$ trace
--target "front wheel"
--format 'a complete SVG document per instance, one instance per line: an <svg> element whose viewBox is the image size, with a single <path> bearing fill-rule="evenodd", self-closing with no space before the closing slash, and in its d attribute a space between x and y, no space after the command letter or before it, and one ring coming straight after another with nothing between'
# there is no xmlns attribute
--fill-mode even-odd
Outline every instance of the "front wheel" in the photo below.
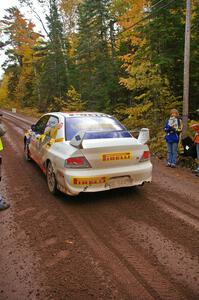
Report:
<svg viewBox="0 0 199 300"><path fill-rule="evenodd" d="M47 183L49 191L53 194L57 194L57 183L54 172L53 167L51 162L49 161L47 165L46 174L47 179Z"/></svg>

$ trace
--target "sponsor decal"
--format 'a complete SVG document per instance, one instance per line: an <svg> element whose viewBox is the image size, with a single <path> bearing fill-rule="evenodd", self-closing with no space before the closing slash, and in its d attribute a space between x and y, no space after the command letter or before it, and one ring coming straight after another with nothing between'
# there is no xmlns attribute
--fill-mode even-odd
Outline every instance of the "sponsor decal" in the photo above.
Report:
<svg viewBox="0 0 199 300"><path fill-rule="evenodd" d="M4 150L3 149L3 144L1 138L0 139L0 151Z"/></svg>
<svg viewBox="0 0 199 300"><path fill-rule="evenodd" d="M64 138L56 138L55 141L55 143L64 142Z"/></svg>
<svg viewBox="0 0 199 300"><path fill-rule="evenodd" d="M107 161L112 161L127 160L131 160L132 158L132 152L130 151L126 152L122 152L110 153L102 154L101 159L106 162Z"/></svg>
<svg viewBox="0 0 199 300"><path fill-rule="evenodd" d="M108 177L104 176L100 177L87 177L89 178L83 177L73 177L72 176L71 181L73 185L84 186L89 186L93 185L104 184L108 182Z"/></svg>

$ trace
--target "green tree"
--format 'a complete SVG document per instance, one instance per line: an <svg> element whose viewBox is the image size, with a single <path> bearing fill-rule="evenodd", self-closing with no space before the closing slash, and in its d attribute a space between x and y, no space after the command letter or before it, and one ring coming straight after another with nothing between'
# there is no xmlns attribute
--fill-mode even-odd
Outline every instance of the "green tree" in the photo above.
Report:
<svg viewBox="0 0 199 300"><path fill-rule="evenodd" d="M184 42L185 6L185 0L176 0L163 9L161 9L156 15L155 11L157 8L151 9L154 14L150 20L145 27L144 33L145 33L151 57L153 64L158 64L161 70L161 74L169 79L170 86L173 92L177 96L182 96L183 86L183 75L184 53ZM151 3L152 6L156 4L156 1L152 0ZM166 0L165 4L169 3L169 0Z"/></svg>
<svg viewBox="0 0 199 300"><path fill-rule="evenodd" d="M122 56L123 66L126 71L126 76L121 77L120 83L131 91L131 104L127 107L121 107L115 111L129 128L139 128L143 126L148 126L151 130L153 135L157 135L163 127L169 111L173 106L177 107L181 112L182 104L181 90L180 96L173 91L173 82L171 83L172 68L174 68L175 53L171 55L168 53L173 50L170 49L169 38L170 31L167 33L165 28L161 25L159 20L162 20L162 15L151 14L151 20L134 26L133 31L129 30L130 26L138 22L144 18L143 7L146 1L141 2L139 1L126 0L126 5L128 9L124 11L123 16L119 16L119 24L123 28L122 41L128 45L126 54ZM163 31L163 38L158 36ZM162 14L171 14L168 11ZM167 44L166 49L163 47Z"/></svg>
<svg viewBox="0 0 199 300"><path fill-rule="evenodd" d="M75 89L73 86L70 86L70 87L66 94L67 101L66 104L66 111L84 111L86 108L86 102L82 101L81 96Z"/></svg>
<svg viewBox="0 0 199 300"><path fill-rule="evenodd" d="M54 97L53 101L50 106L49 109L51 111L63 111L67 112L72 111L82 111L86 109L86 102L82 101L81 96L75 89L73 86L70 86L64 97Z"/></svg>
<svg viewBox="0 0 199 300"><path fill-rule="evenodd" d="M119 76L118 77L119 69L119 64L115 54L114 53L114 19L111 13L111 0L86 0L78 6L78 34L77 59L78 85L76 83L76 87L80 92L84 98L88 100L90 110L91 109L111 111L113 106L117 103L121 89L118 84Z"/></svg>
<svg viewBox="0 0 199 300"><path fill-rule="evenodd" d="M46 43L46 54L42 62L42 69L40 77L40 81L41 101L39 105L39 109L44 112L52 102L55 97L61 98L63 96L68 84L67 73L66 43L63 36L63 29L61 20L58 9L58 5L57 0L50 0L50 9L49 14L47 17L47 23L49 32L48 35L49 39Z"/></svg>
<svg viewBox="0 0 199 300"><path fill-rule="evenodd" d="M19 105L30 105L32 100L33 90L32 79L34 78L33 65L33 48L39 36L39 34L34 31L34 24L26 19L16 6L10 8L6 10L6 14L7 13L1 21L1 26L5 37L5 41L1 48L6 48L5 54L7 55L7 59L3 65L4 69L9 76L8 89L8 99L17 101Z"/></svg>
<svg viewBox="0 0 199 300"><path fill-rule="evenodd" d="M123 115L124 121L128 128L132 128L149 127L153 134L157 134L161 126L162 128L171 108L174 106L180 110L181 110L182 101L173 95L169 85L168 79L162 76L158 66L153 66L150 61L145 61L133 65L129 72L130 78L125 78L121 79L121 83L134 93L131 106L116 111L119 112Z"/></svg>
<svg viewBox="0 0 199 300"><path fill-rule="evenodd" d="M191 113L195 113L196 109L198 109L199 107L199 83L198 85L199 79L199 8L198 1L194 1L193 9L192 26L191 48L191 52L190 81L190 109Z"/></svg>

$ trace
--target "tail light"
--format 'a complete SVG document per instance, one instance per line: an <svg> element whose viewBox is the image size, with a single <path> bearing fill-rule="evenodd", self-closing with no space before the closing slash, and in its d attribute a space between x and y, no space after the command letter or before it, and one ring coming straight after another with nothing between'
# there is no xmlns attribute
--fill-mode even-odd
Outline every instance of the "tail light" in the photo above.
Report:
<svg viewBox="0 0 199 300"><path fill-rule="evenodd" d="M142 157L141 156L140 162L146 161L150 159L150 152L151 151L147 150L145 152L144 150Z"/></svg>
<svg viewBox="0 0 199 300"><path fill-rule="evenodd" d="M89 163L86 159L85 157L71 157L65 160L65 167L68 168L89 168L91 167Z"/></svg>

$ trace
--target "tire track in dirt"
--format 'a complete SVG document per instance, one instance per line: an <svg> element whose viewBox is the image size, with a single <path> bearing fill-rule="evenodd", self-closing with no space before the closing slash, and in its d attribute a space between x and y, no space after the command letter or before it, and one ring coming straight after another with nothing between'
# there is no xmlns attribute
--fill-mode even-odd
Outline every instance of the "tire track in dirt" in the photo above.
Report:
<svg viewBox="0 0 199 300"><path fill-rule="evenodd" d="M188 224L195 228L195 230L199 231L199 210L191 205L183 202L185 201L180 202L180 198L177 199L176 196L171 193L169 193L168 192L166 200L165 197L161 195L163 193L159 194L153 190L154 192L153 198L152 195L148 196L151 202L155 203L155 205L159 206L161 209L179 219L182 220Z"/></svg>
<svg viewBox="0 0 199 300"><path fill-rule="evenodd" d="M119 283L123 286L128 293L129 297L133 295L133 299L158 299L156 292L152 293L150 288L146 289L140 281L135 277L135 272L131 272L127 266L121 261L120 256L116 253L101 240L86 222L82 219L80 215L73 210L69 211L67 208L67 216L83 238L91 248L95 254L98 258L103 260L104 264L109 268L111 272L113 272L114 276ZM180 299L179 297L175 299Z"/></svg>
<svg viewBox="0 0 199 300"><path fill-rule="evenodd" d="M16 122L16 121L21 123L24 124L24 123L30 127L31 123L32 125L35 120L35 118L30 118L32 117L27 118L19 116L18 114L14 114L6 111L2 111L3 113L3 119L7 118L6 119L8 120L14 122L12 121Z"/></svg>
<svg viewBox="0 0 199 300"><path fill-rule="evenodd" d="M183 299L182 295L176 291L183 291L189 299L196 299L199 294L198 292L199 288L197 277L198 277L199 263L198 257L191 255L184 247L165 238L158 230L145 223L138 232L137 228L140 223L129 218L125 218L124 213L121 217L121 213L114 211L118 209L110 209L109 213L104 213L100 207L96 209L94 206L89 208L89 215L82 206L78 212L83 215L83 219L87 222L98 237L118 256L146 288L150 290L154 298L169 299ZM116 216L115 224L111 216ZM143 247L147 251L143 257ZM85 228L83 222L81 227ZM155 229L155 234L151 234ZM170 292L168 296L168 289Z"/></svg>
<svg viewBox="0 0 199 300"><path fill-rule="evenodd" d="M153 190L153 196L154 200L156 197L158 200L160 199L168 205L172 205L174 208L178 209L183 213L184 213L193 218L199 220L199 197L197 203L192 203L192 200L185 195L180 195L172 191L169 191L165 190L165 193L167 193L167 197L162 196L162 191L155 182L153 185L155 187Z"/></svg>
<svg viewBox="0 0 199 300"><path fill-rule="evenodd" d="M28 123L24 122L23 122L20 120L15 119L14 117L12 118L5 116L3 118L4 122L8 122L15 130L17 129L19 133L19 134L23 135L26 130L30 128L30 125Z"/></svg>
<svg viewBox="0 0 199 300"><path fill-rule="evenodd" d="M173 169L165 167L164 162L162 162L154 158L154 159L153 182L155 186L159 188L159 191L170 192L175 194L176 195L176 199L182 199L189 204L197 205L195 206L199 208L199 197L198 188L196 188L196 186L198 187L199 182L199 178L194 175L189 169L183 169L179 167L175 169Z"/></svg>
<svg viewBox="0 0 199 300"><path fill-rule="evenodd" d="M127 240L115 231L111 225L107 222L107 218L103 218L99 211L98 215L90 209L91 217L87 214L83 218L81 213L78 208L78 214L71 210L70 217L67 211L67 215L71 218L71 222L75 221L75 225L81 234L92 248L95 253L99 256L103 256L105 263L109 262L109 265L118 279L122 277L120 273L122 270L122 275L126 273L125 278L127 284L130 285L130 279L134 277L141 286L143 286L154 299L185 299L181 293L177 291L173 285L157 271L155 267L154 267L129 244ZM109 256L113 262L113 257L120 268L119 273L117 268L113 265L110 265ZM138 298L148 299L146 298L148 297L139 291ZM124 266L128 272L124 272ZM120 263L117 262L118 258ZM168 291L170 291L169 296ZM131 285L133 287L132 282Z"/></svg>
<svg viewBox="0 0 199 300"><path fill-rule="evenodd" d="M153 185L155 188L155 194L161 197L162 190L163 191L169 194L167 201L170 201L170 203L176 203L176 205L180 205L181 204L182 206L185 205L185 210L189 209L189 207L194 210L191 212L194 213L197 211L197 216L199 216L199 199L197 196L197 201L193 201L190 194L189 198L187 195L180 195L179 193L172 191L166 191L168 190L161 188L163 189L158 188L158 184L157 183L153 183ZM159 190L159 194L158 192Z"/></svg>
<svg viewBox="0 0 199 300"><path fill-rule="evenodd" d="M185 204L182 203L180 206L180 203L174 200L173 202L165 199L161 196L159 199L160 200L166 204L168 206L181 213L181 215L184 215L188 217L187 219L192 220L191 224L192 223L195 226L198 231L199 229L199 212L195 209L194 211L192 206Z"/></svg>
<svg viewBox="0 0 199 300"><path fill-rule="evenodd" d="M189 229L189 234L193 235L191 240L185 231L183 237L183 243L180 235L182 234L181 230L184 226L178 216L175 216L175 211L172 210L172 216L166 211L166 215L160 216L158 222L155 223L147 221L145 216L148 212L149 217L151 213L146 207L152 204L151 209L155 213L156 217L159 215L159 205L146 195L148 193L138 195L146 196L143 198L133 199L135 195L137 197L137 193L132 193L132 203L135 199L137 201L131 207L127 201L116 202L115 209L111 204L105 212L103 207L90 204L88 215L86 211L82 205L78 214L84 214L83 218L89 222L93 230L100 236L101 232L105 235L105 232L102 227L106 228L109 234L107 238L108 244L109 242L112 231L117 238L115 240L119 240L118 233L119 231L120 236L128 241L129 239L133 241L132 247L134 247L137 241L139 241L138 245L140 249L145 248L146 256L150 262L148 253L151 249L152 255L150 256L155 256L157 261L151 262L164 267L161 271L166 272L171 282L174 280L181 285L181 290L185 289L188 298L196 299L199 295L199 285L198 281L199 267L198 251L199 247L199 243L197 239L198 232L193 232L199 228ZM172 217L173 221L170 228L167 229L167 234L165 239L165 229L162 234L159 230L162 220L166 220L164 227L167 227L167 221L169 224ZM134 235L135 224L139 224L142 222L146 222L144 227L140 231L136 241L136 238L132 239ZM146 201L142 210L140 209L140 217L136 218L137 203L141 204L142 200ZM174 231L172 225L175 217L175 226L178 232L173 240L172 234ZM121 193L121 198L127 196L127 191L118 190L117 194ZM147 234L153 236L153 242L149 239L146 243ZM125 228L127 229L131 226L131 236L129 237L128 229L125 233ZM163 202L163 209L161 206L161 215L165 210L165 206ZM157 254L157 249L164 249L165 246L165 251L161 251ZM154 231L154 225L158 233L152 235ZM122 222L122 229L120 225L120 220L125 220ZM190 227L190 221L185 225ZM118 230L114 232L114 226ZM195 236L195 243L192 242ZM168 239L168 230L170 231ZM154 218L152 214L150 218ZM108 219L110 223L106 223ZM141 239L138 239L139 234ZM146 264L142 263L143 267ZM133 226L130 225L132 221ZM179 234L180 238L177 238ZM103 238L105 240L104 235ZM116 241L115 244L117 246Z"/></svg>

